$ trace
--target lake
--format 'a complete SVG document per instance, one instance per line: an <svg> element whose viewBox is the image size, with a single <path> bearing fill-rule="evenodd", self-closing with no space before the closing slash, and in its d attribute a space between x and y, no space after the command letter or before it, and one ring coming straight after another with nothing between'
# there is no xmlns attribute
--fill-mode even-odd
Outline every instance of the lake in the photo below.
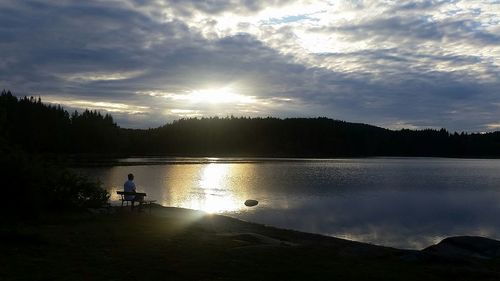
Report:
<svg viewBox="0 0 500 281"><path fill-rule="evenodd" d="M157 200L161 205L194 209L231 216L248 221L284 228L316 233L392 247L412 249L421 249L449 236L462 235L480 235L500 240L500 160L480 159L404 158L307 159L221 158L128 158L116 160L118 164L108 167L78 168L81 172L101 181L111 193L111 202L118 203L117 190L122 190L128 173L134 173L137 190L148 193L147 199ZM254 207L247 207L243 204L246 199L256 199L260 203Z"/></svg>

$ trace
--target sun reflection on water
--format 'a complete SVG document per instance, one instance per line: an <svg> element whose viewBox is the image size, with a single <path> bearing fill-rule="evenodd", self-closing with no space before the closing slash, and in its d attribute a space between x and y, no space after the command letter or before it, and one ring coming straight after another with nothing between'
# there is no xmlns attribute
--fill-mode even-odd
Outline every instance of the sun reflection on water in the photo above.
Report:
<svg viewBox="0 0 500 281"><path fill-rule="evenodd" d="M100 179L104 182L111 196L110 200L116 205L120 205L119 196L115 192L123 189L123 185L129 172L136 175L136 185L138 191L147 193L147 199L156 200L159 205L186 208L204 211L208 213L234 213L249 209L244 204L245 200L258 197L251 189L254 172L254 165L227 163L209 162L201 164L177 165L169 165L119 166L108 169L105 174L100 175ZM211 161L217 161L217 158L205 158Z"/></svg>
<svg viewBox="0 0 500 281"><path fill-rule="evenodd" d="M193 192L190 197L189 201L184 202L184 207L200 210L210 213L231 212L242 208L241 200L238 199L235 193L228 185L228 178L231 174L231 165L223 164L210 163L200 170L200 177L197 186L193 188Z"/></svg>

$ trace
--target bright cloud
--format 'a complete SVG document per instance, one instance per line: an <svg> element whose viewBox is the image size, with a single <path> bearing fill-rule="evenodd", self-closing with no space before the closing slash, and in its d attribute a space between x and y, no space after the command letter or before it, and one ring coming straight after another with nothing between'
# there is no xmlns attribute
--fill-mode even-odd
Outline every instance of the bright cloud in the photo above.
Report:
<svg viewBox="0 0 500 281"><path fill-rule="evenodd" d="M57 105L61 105L70 108L86 108L92 110L97 110L107 112L116 113L139 114L144 114L150 107L144 106L134 106L126 104L120 103L109 102L99 101L81 100L77 99L59 99L56 97L46 96L44 99L45 102Z"/></svg>
<svg viewBox="0 0 500 281"><path fill-rule="evenodd" d="M64 74L59 75L62 79L67 80L73 82L85 82L102 81L106 81L123 80L132 78L140 75L140 72L129 72L121 73L119 72L115 73L91 72L89 73Z"/></svg>

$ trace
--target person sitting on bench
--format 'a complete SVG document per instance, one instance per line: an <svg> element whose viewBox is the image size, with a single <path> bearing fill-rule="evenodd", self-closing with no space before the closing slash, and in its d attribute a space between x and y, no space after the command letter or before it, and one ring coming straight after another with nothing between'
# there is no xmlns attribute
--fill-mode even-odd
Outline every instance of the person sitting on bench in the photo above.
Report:
<svg viewBox="0 0 500 281"><path fill-rule="evenodd" d="M134 181L134 176L131 172L129 175L128 173L128 179L124 184L124 191L127 192L136 192L136 187ZM125 200L129 200L132 201L132 209L134 206L134 201L138 202L142 202L144 200L144 196L142 195L125 195Z"/></svg>

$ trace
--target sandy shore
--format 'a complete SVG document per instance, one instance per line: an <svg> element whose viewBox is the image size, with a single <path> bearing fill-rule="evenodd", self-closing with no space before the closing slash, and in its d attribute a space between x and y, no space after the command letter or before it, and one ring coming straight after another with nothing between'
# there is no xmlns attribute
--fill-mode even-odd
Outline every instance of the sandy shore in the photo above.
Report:
<svg viewBox="0 0 500 281"><path fill-rule="evenodd" d="M366 244L342 239L275 228L243 221L232 218L185 209L154 206L152 212L133 213L128 209L113 208L111 213L53 214L36 223L2 226L1 232L3 245L0 263L0 280L121 280L125 275L131 280L500 280L500 242L481 238L454 238L439 245L420 251L403 250Z"/></svg>

